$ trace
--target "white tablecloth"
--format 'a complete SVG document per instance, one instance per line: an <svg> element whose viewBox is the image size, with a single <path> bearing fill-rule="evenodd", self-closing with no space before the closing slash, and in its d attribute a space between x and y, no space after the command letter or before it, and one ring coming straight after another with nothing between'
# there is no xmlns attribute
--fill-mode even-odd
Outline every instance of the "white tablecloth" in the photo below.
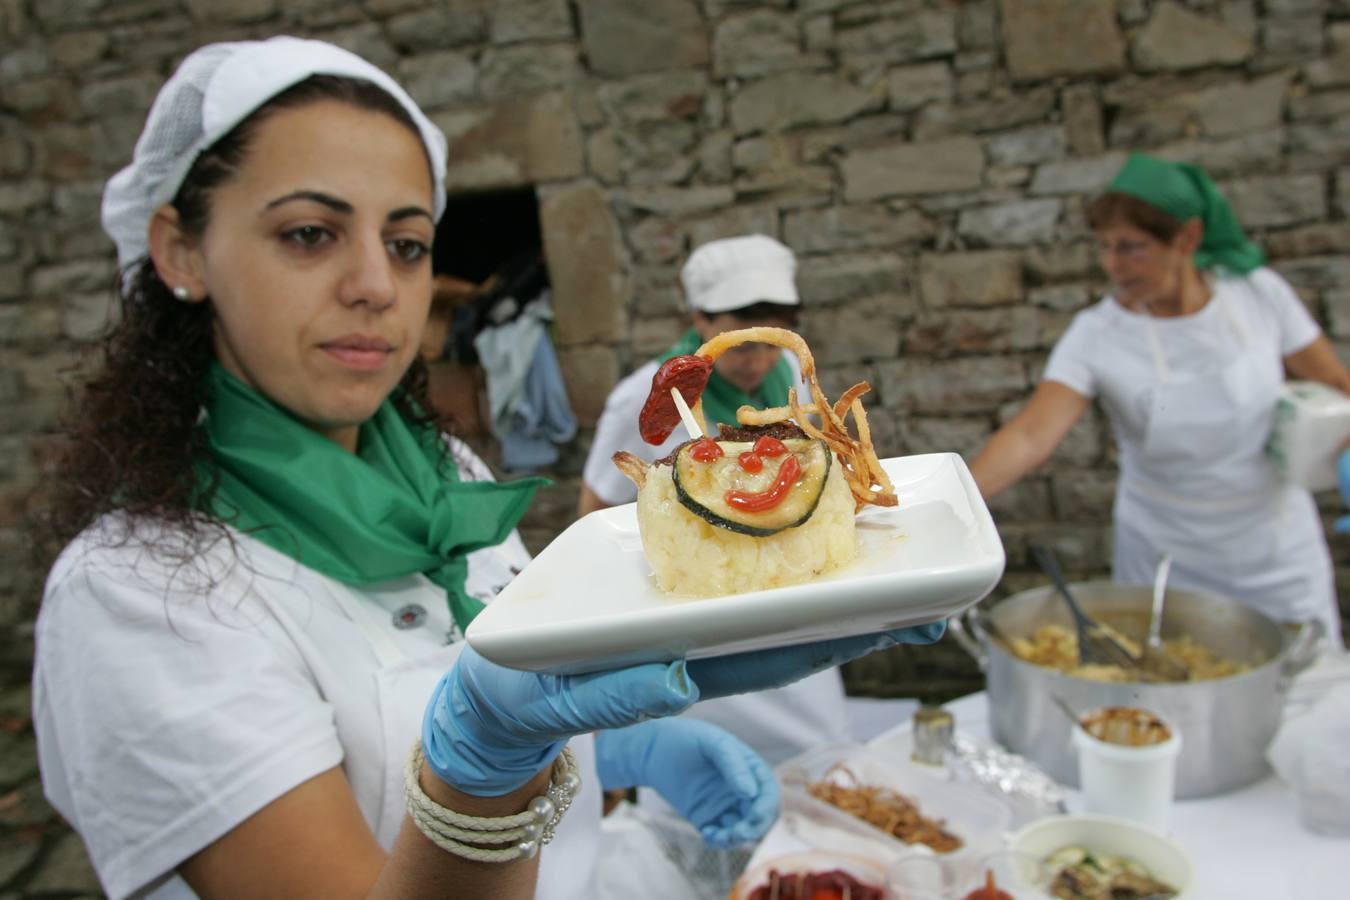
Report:
<svg viewBox="0 0 1350 900"><path fill-rule="evenodd" d="M1297 900L1348 895L1344 870L1350 859L1350 839L1334 839L1310 833L1298 823L1293 791L1276 777L1269 776L1258 783L1226 795L1176 803L1171 818L1170 835L1188 851L1195 869L1195 885L1191 896L1201 900ZM954 716L957 729L975 739L988 740L987 695L981 691L946 705ZM756 850L750 866L807 847L781 824L775 825ZM910 727L906 719L876 739L884 742L892 732ZM1080 797L1069 791L1069 811L1079 811Z"/></svg>

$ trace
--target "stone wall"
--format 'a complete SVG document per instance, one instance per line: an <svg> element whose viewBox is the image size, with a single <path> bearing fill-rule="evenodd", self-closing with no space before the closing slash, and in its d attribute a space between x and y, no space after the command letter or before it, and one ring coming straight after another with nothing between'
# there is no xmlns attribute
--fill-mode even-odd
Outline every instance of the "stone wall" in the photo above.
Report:
<svg viewBox="0 0 1350 900"><path fill-rule="evenodd" d="M113 253L96 220L102 181L127 159L156 87L187 50L203 42L287 32L325 38L358 52L395 74L451 137L450 190L535 186L555 290L560 356L578 415L592 424L613 381L669 342L682 323L675 272L690 246L717 236L759 231L777 236L800 253L805 327L829 392L866 377L872 421L882 455L954 449L970 456L1027 396L1056 337L1102 287L1083 207L1132 148L1205 165L1343 351L1350 328L1350 0L557 0L0 0L0 624L7 689L0 703L0 892L94 894L76 842L57 827L36 786L25 682L38 580L25 563L25 512L40 501L41 465L66 397L60 374L107 324ZM1053 543L1074 577L1106 573L1115 451L1100 413L1078 425L1048 466L993 503L1010 557L1002 592L1039 582L1024 552L1032 534ZM540 547L570 519L586 432L525 525L531 546ZM885 692L904 667L922 677L930 650L878 660L851 671L854 686ZM1350 575L1350 553L1339 543L1340 584Z"/></svg>

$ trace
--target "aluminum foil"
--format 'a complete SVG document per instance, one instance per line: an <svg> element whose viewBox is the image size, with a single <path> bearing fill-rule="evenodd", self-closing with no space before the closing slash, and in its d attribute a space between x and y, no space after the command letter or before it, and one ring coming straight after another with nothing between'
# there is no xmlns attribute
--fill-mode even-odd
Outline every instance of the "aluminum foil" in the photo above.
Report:
<svg viewBox="0 0 1350 900"><path fill-rule="evenodd" d="M976 784L1002 796L1012 809L1014 829L1039 817L1067 812L1064 789L1033 763L1025 758L996 746L978 742L957 733L950 744L947 762L953 781Z"/></svg>

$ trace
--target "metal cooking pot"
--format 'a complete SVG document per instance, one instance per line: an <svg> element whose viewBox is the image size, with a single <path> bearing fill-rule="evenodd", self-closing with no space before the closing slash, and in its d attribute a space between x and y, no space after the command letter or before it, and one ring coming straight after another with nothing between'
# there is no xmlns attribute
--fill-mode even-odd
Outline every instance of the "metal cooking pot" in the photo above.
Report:
<svg viewBox="0 0 1350 900"><path fill-rule="evenodd" d="M1183 739L1176 780L1177 798L1204 797L1229 791L1262 778L1269 769L1264 752L1279 727L1287 679L1311 663L1321 628L1304 624L1295 637L1270 618L1226 597L1169 588L1162 624L1163 638L1188 634L1222 658L1249 664L1249 669L1237 675L1211 680L1174 683L1104 683L1070 676L1023 661L990 635L1029 638L1039 625L1054 623L1073 630L1073 621L1062 599L1049 586L1017 593L984 612L969 611L966 627L952 619L953 633L986 673L991 733L1000 744L1036 763L1060 784L1078 785L1077 761L1070 739L1072 723L1053 701L1058 696L1077 712L1110 705L1137 706L1157 713L1179 730ZM1150 587L1088 581L1071 587L1086 612L1135 638L1146 633L1151 601Z"/></svg>

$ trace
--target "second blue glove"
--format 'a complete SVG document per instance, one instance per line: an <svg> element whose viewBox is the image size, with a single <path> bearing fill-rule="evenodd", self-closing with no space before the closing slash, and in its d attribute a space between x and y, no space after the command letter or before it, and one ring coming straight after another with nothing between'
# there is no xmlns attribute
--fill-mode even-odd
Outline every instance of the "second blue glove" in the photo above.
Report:
<svg viewBox="0 0 1350 900"><path fill-rule="evenodd" d="M766 833L777 815L779 796L777 784L767 764L751 748L721 728L700 720L669 718L599 733L596 740L597 768L604 789L651 786L697 829L707 844L718 848L756 841Z"/></svg>

